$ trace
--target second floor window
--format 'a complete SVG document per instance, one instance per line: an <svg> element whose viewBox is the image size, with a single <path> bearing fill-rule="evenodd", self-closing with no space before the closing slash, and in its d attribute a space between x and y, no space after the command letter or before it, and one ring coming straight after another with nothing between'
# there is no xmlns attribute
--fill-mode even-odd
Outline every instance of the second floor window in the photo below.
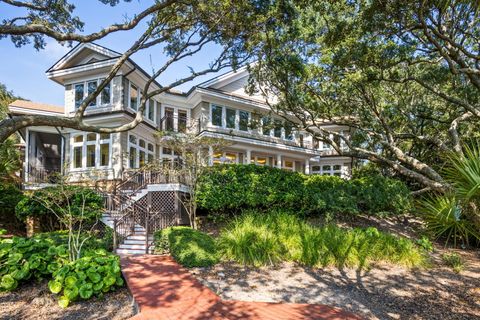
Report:
<svg viewBox="0 0 480 320"><path fill-rule="evenodd" d="M239 110L239 130L244 131L248 131L249 117L249 113L241 110L240 112Z"/></svg>
<svg viewBox="0 0 480 320"><path fill-rule="evenodd" d="M212 105L212 124L216 126L222 126L223 111L223 107L215 105Z"/></svg>
<svg viewBox="0 0 480 320"><path fill-rule="evenodd" d="M220 127L228 129L233 129L243 131L249 131L250 116L250 112L244 110L240 110L212 104L211 107L211 124L214 126Z"/></svg>
<svg viewBox="0 0 480 320"><path fill-rule="evenodd" d="M94 79L96 80L91 80L81 83L74 84L74 91L75 109L77 109L88 95L94 92L103 79ZM111 104L112 94L111 89L111 83L108 83L102 90L98 96L89 105L89 107L102 106Z"/></svg>
<svg viewBox="0 0 480 320"><path fill-rule="evenodd" d="M236 110L227 108L226 111L226 127L231 129L235 129L236 125Z"/></svg>
<svg viewBox="0 0 480 320"><path fill-rule="evenodd" d="M138 108L139 92L138 88L134 85L130 83L129 96L129 107L134 110L137 110Z"/></svg>

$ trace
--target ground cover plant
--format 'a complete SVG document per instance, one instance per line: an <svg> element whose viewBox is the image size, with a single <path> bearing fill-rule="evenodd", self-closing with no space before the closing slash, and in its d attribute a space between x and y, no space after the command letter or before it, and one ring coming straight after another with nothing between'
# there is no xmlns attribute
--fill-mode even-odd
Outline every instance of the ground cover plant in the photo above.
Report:
<svg viewBox="0 0 480 320"><path fill-rule="evenodd" d="M262 214L255 212L247 212L234 220L220 235L218 239L219 251L223 258L244 264L257 266L275 264L282 261L292 261L313 267L323 267L334 266L340 269L347 267L353 267L361 269L370 267L372 263L384 262L409 267L419 267L426 264L426 255L423 249L410 240L379 231L375 227L365 228L344 229L333 225L313 226L305 222L296 216L283 212L276 212L268 214Z"/></svg>
<svg viewBox="0 0 480 320"><path fill-rule="evenodd" d="M74 261L69 260L69 252L67 243L68 235L65 231L38 235L31 238L14 237L10 239L0 239L0 291L10 291L14 290L23 283L44 279L51 279L48 286L53 294L63 293L59 298L59 305L66 308L70 302L79 299L87 299L95 295L99 295L123 285L120 273L119 258L115 255L109 254L103 247L105 243L93 239L88 235L82 235L81 239L85 240L85 247L80 257Z"/></svg>
<svg viewBox="0 0 480 320"><path fill-rule="evenodd" d="M218 262L218 253L217 255L215 240L210 236L197 230L187 227L171 227L157 232L155 235L155 251L158 253L165 253L169 252L175 259L177 262L186 267L205 267L213 265Z"/></svg>

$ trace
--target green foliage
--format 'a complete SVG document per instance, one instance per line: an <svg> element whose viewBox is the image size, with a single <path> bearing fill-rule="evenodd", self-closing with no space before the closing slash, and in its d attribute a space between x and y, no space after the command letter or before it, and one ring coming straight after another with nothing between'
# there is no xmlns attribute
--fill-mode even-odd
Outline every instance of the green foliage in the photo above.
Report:
<svg viewBox="0 0 480 320"><path fill-rule="evenodd" d="M464 268L464 263L461 257L458 253L453 252L451 253L446 253L442 254L442 260L457 273L460 273Z"/></svg>
<svg viewBox="0 0 480 320"><path fill-rule="evenodd" d="M101 196L93 190L85 187L75 186L64 186L63 189L59 187L49 187L33 191L25 196L16 206L16 215L20 220L25 221L28 217L49 218L56 220L63 217L69 213L78 218L82 213L82 207L84 209L82 221L87 222L93 222L100 218L103 208L103 204Z"/></svg>
<svg viewBox="0 0 480 320"><path fill-rule="evenodd" d="M16 140L12 135L12 137L0 143L0 182L5 183L19 183L19 178L16 174L21 168L22 161L21 163L20 153L16 145Z"/></svg>
<svg viewBox="0 0 480 320"><path fill-rule="evenodd" d="M263 209L280 208L305 214L316 213L353 213L364 212L372 214L387 212L396 214L405 212L409 210L411 201L408 190L402 182L377 175L348 180L333 176L305 175L296 172L292 172L269 167L263 167L252 165L222 165L212 167L201 177L197 195L198 206L211 212L238 212L244 209Z"/></svg>
<svg viewBox="0 0 480 320"><path fill-rule="evenodd" d="M13 184L0 184L0 217L4 218L15 219L15 208L19 201L22 200L23 196L21 191L18 187Z"/></svg>
<svg viewBox="0 0 480 320"><path fill-rule="evenodd" d="M347 267L368 268L371 263L386 262L411 267L422 266L425 262L424 252L408 239L381 232L374 228L346 230L333 225L318 227L310 225L294 215L279 211L268 214L259 214L252 211L237 218L220 234L218 241L219 250L224 258L245 264L258 266L275 264L281 261L294 261L312 267L318 267L335 266L341 269Z"/></svg>
<svg viewBox="0 0 480 320"><path fill-rule="evenodd" d="M123 280L120 275L120 269L118 257L110 254L102 247L102 243L92 239L86 239L86 249L83 256L74 262L69 262L69 257L67 244L68 236L65 231L40 234L32 238L22 238L18 237L0 240L0 291L12 291L23 282L41 279L51 279L48 285L51 292L56 294L63 291L63 295L59 300L59 304L64 307L78 298L87 299L94 295L112 290L117 286L123 286ZM82 235L83 240L88 235Z"/></svg>
<svg viewBox="0 0 480 320"><path fill-rule="evenodd" d="M155 234L155 241L156 251L162 253L169 251L176 261L186 267L204 267L216 264L218 261L215 242L213 238L206 234L188 227L169 227L171 228L163 229Z"/></svg>
<svg viewBox="0 0 480 320"><path fill-rule="evenodd" d="M417 239L416 244L423 248L424 249L429 252L433 252L434 251L434 247L431 241L425 236L423 236L419 239Z"/></svg>

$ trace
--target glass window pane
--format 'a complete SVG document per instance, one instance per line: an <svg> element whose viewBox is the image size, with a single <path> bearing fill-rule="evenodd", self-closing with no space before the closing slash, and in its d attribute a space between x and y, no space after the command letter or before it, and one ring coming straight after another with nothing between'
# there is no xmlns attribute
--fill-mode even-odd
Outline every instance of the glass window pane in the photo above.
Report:
<svg viewBox="0 0 480 320"><path fill-rule="evenodd" d="M86 155L87 159L87 167L95 167L95 152L96 146L94 145L87 145Z"/></svg>
<svg viewBox="0 0 480 320"><path fill-rule="evenodd" d="M289 140L293 140L293 132L291 124L287 123L285 125L285 139Z"/></svg>
<svg viewBox="0 0 480 320"><path fill-rule="evenodd" d="M139 140L139 145L140 147L145 148L146 144L144 140L142 139Z"/></svg>
<svg viewBox="0 0 480 320"><path fill-rule="evenodd" d="M129 158L129 162L130 168L136 168L136 159L137 157L136 148L132 147L130 147Z"/></svg>
<svg viewBox="0 0 480 320"><path fill-rule="evenodd" d="M96 134L94 133L91 133L87 134L87 141L96 141Z"/></svg>
<svg viewBox="0 0 480 320"><path fill-rule="evenodd" d="M317 172L315 171L320 171L320 166L312 166L312 171Z"/></svg>
<svg viewBox="0 0 480 320"><path fill-rule="evenodd" d="M281 121L275 120L274 132L274 136L278 138L280 138L281 137L282 125Z"/></svg>
<svg viewBox="0 0 480 320"><path fill-rule="evenodd" d="M341 173L339 172L334 172L334 174L332 175L337 176L341 176Z"/></svg>
<svg viewBox="0 0 480 320"><path fill-rule="evenodd" d="M330 171L331 170L331 166L329 165L323 165L322 170L325 171Z"/></svg>
<svg viewBox="0 0 480 320"><path fill-rule="evenodd" d="M333 171L334 170L336 171L341 170L341 165L334 165L333 167Z"/></svg>
<svg viewBox="0 0 480 320"><path fill-rule="evenodd" d="M258 165L262 165L262 166L267 164L267 158L265 157L257 157L257 163Z"/></svg>
<svg viewBox="0 0 480 320"><path fill-rule="evenodd" d="M235 129L236 110L227 108L226 111L226 127L228 128Z"/></svg>
<svg viewBox="0 0 480 320"><path fill-rule="evenodd" d="M148 150L152 152L154 151L154 147L153 144L149 143L148 144Z"/></svg>
<svg viewBox="0 0 480 320"><path fill-rule="evenodd" d="M284 167L289 168L293 168L293 161L289 161L287 159L284 163Z"/></svg>
<svg viewBox="0 0 480 320"><path fill-rule="evenodd" d="M130 86L130 108L137 110L138 104L138 90L136 86L132 84Z"/></svg>
<svg viewBox="0 0 480 320"><path fill-rule="evenodd" d="M74 137L74 142L83 142L83 135L78 135Z"/></svg>
<svg viewBox="0 0 480 320"><path fill-rule="evenodd" d="M100 139L103 140L109 140L110 138L110 134L108 134L102 133L104 134L100 134Z"/></svg>
<svg viewBox="0 0 480 320"><path fill-rule="evenodd" d="M146 155L144 151L140 151L139 154L139 166L142 167L145 165L146 161Z"/></svg>
<svg viewBox="0 0 480 320"><path fill-rule="evenodd" d="M165 130L168 131L174 131L174 109L170 108L165 108L165 116L164 114L165 120Z"/></svg>
<svg viewBox="0 0 480 320"><path fill-rule="evenodd" d="M216 126L222 126L222 118L223 108L220 106L212 105L212 124Z"/></svg>
<svg viewBox="0 0 480 320"><path fill-rule="evenodd" d="M170 155L172 154L172 150L168 148L163 147L162 149L162 153L165 154Z"/></svg>
<svg viewBox="0 0 480 320"><path fill-rule="evenodd" d="M135 136L133 135L129 135L129 142L133 144L136 144L137 142L137 140Z"/></svg>
<svg viewBox="0 0 480 320"><path fill-rule="evenodd" d="M109 82L103 89L101 93L101 103L102 105L106 105L111 103L111 85ZM103 82L103 79L102 80Z"/></svg>
<svg viewBox="0 0 480 320"><path fill-rule="evenodd" d="M149 152L148 157L148 161L149 163L153 162L154 158L153 154L150 154Z"/></svg>
<svg viewBox="0 0 480 320"><path fill-rule="evenodd" d="M153 122L154 118L155 103L153 99L150 99L148 105L148 119L152 120Z"/></svg>
<svg viewBox="0 0 480 320"><path fill-rule="evenodd" d="M263 117L262 120L262 131L263 135L265 135L269 136L271 131L271 121L270 117Z"/></svg>
<svg viewBox="0 0 480 320"><path fill-rule="evenodd" d="M74 168L81 168L82 166L82 146L78 146L73 148L73 158Z"/></svg>
<svg viewBox="0 0 480 320"><path fill-rule="evenodd" d="M178 131L184 133L186 132L187 124L187 112L182 110L179 110L178 113Z"/></svg>
<svg viewBox="0 0 480 320"><path fill-rule="evenodd" d="M239 111L239 129L243 131L248 131L249 117L249 113L245 111Z"/></svg>
<svg viewBox="0 0 480 320"><path fill-rule="evenodd" d="M75 108L78 108L83 100L84 96L84 84L76 84L75 87Z"/></svg>
<svg viewBox="0 0 480 320"><path fill-rule="evenodd" d="M225 162L230 163L236 163L237 161L237 154L233 153L226 153L225 156Z"/></svg>
<svg viewBox="0 0 480 320"><path fill-rule="evenodd" d="M100 165L103 166L108 166L109 162L109 144L107 143L103 144L100 144Z"/></svg>
<svg viewBox="0 0 480 320"><path fill-rule="evenodd" d="M88 92L87 90L88 95L89 95L94 92L97 88L97 81L95 80L96 81L91 81L87 83L87 84ZM96 104L96 98L88 105L91 106L95 106Z"/></svg>

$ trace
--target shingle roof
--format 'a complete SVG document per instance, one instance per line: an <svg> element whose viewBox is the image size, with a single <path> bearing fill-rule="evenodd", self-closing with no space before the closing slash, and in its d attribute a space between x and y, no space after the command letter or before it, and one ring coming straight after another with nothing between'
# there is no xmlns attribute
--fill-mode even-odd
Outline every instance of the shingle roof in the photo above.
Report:
<svg viewBox="0 0 480 320"><path fill-rule="evenodd" d="M12 107L27 109L34 110L51 112L64 114L64 107L35 102L24 100L15 100L15 101L9 104L9 108Z"/></svg>

